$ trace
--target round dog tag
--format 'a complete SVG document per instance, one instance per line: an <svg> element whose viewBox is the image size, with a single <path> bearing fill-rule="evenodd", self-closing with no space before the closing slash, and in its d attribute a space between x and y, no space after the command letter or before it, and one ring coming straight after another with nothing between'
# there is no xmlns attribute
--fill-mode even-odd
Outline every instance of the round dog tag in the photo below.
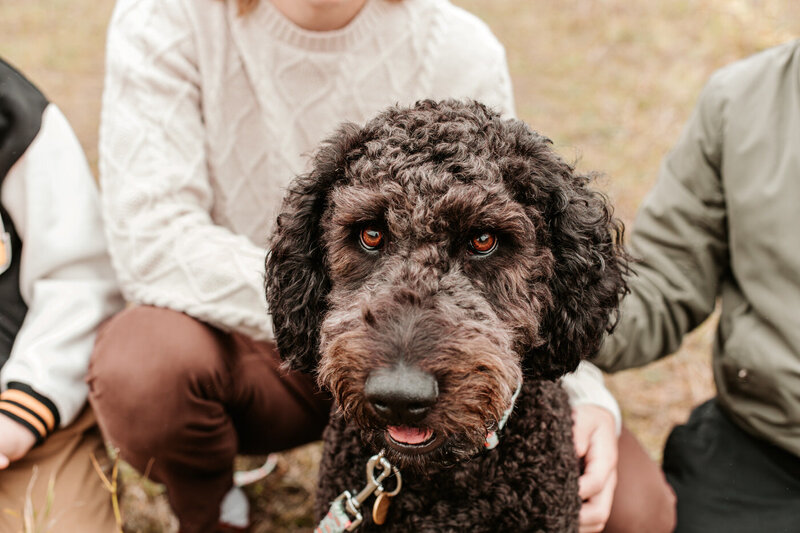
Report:
<svg viewBox="0 0 800 533"><path fill-rule="evenodd" d="M372 511L373 522L378 525L382 525L385 523L391 499L385 492L383 492L377 496Z"/></svg>

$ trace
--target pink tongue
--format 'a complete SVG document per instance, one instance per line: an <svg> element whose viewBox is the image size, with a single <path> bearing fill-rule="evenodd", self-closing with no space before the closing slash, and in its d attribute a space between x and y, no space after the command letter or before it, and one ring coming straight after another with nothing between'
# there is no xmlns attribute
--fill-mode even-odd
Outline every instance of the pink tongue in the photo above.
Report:
<svg viewBox="0 0 800 533"><path fill-rule="evenodd" d="M400 443L414 445L424 443L432 436L433 432L431 429L425 429L402 426L388 426L389 435L396 441Z"/></svg>

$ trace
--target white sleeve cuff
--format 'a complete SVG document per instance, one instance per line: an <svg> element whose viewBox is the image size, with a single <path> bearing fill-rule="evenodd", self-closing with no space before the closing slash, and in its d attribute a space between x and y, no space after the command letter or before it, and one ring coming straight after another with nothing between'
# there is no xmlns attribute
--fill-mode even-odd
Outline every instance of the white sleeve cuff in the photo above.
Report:
<svg viewBox="0 0 800 533"><path fill-rule="evenodd" d="M594 365L586 361L582 361L574 372L567 374L561 378L560 382L562 387L567 394L572 407L587 404L599 406L609 411L614 417L617 435L621 432L622 421L620 408L616 400L611 393L605 386L602 372Z"/></svg>

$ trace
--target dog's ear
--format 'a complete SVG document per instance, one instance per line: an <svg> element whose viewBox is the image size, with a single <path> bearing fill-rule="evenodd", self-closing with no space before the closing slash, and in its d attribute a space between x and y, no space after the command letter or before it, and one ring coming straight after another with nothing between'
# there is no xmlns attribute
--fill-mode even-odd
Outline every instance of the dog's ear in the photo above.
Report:
<svg viewBox="0 0 800 533"><path fill-rule="evenodd" d="M623 224L613 216L613 209L606 196L590 187L594 176L580 174L552 150L550 141L523 126L516 131L517 147L524 159L511 165L506 171L524 204L534 208L543 221L543 235L538 236L541 244L550 248L554 260L553 271L548 283L552 300L542 319L540 332L545 343L530 350L524 361L527 373L545 379L555 379L575 369L580 361L595 355L605 334L611 331L616 321L620 299L627 291L625 278L628 268L628 257L622 246Z"/></svg>
<svg viewBox="0 0 800 533"><path fill-rule="evenodd" d="M291 368L308 372L315 370L319 357L319 328L327 309L327 296L331 287L322 242L321 218L327 207L329 194L335 184L344 179L344 169L348 159L360 141L362 131L354 124L344 124L335 135L323 143L315 156L311 172L296 178L291 184L283 202L266 260L266 276L265 281L267 301L272 318L275 337L280 356Z"/></svg>

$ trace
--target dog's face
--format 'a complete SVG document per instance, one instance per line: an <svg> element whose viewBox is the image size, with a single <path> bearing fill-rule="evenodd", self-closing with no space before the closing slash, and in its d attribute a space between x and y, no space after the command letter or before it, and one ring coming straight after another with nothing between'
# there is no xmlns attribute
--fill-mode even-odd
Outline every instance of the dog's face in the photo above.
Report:
<svg viewBox="0 0 800 533"><path fill-rule="evenodd" d="M344 415L361 426L364 439L376 449L386 449L390 461L401 467L429 468L432 463L446 463L475 454L510 405L513 392L525 376L552 379L572 369L595 350L623 291L624 260L613 242L617 228L603 197L586 188L587 177L579 176L549 149L548 142L517 121L504 121L479 104L422 102L411 108L389 110L362 128L347 126L318 153L314 171L295 182L285 202L267 265L267 291L281 355L295 367L317 372L319 382L333 394Z"/></svg>
<svg viewBox="0 0 800 533"><path fill-rule="evenodd" d="M522 376L522 356L527 346L540 346L539 320L551 297L545 281L552 276L553 256L536 238L540 217L515 201L492 166L470 169L470 177L443 172L436 163L411 161L395 145L379 143L375 159L383 164L356 165L347 180L333 188L322 221L321 244L325 252L331 286L327 311L320 328L319 382L333 393L344 413L358 422L376 447L388 446L395 454L421 459L435 449L458 455L474 452L486 438L487 429L499 420Z"/></svg>

